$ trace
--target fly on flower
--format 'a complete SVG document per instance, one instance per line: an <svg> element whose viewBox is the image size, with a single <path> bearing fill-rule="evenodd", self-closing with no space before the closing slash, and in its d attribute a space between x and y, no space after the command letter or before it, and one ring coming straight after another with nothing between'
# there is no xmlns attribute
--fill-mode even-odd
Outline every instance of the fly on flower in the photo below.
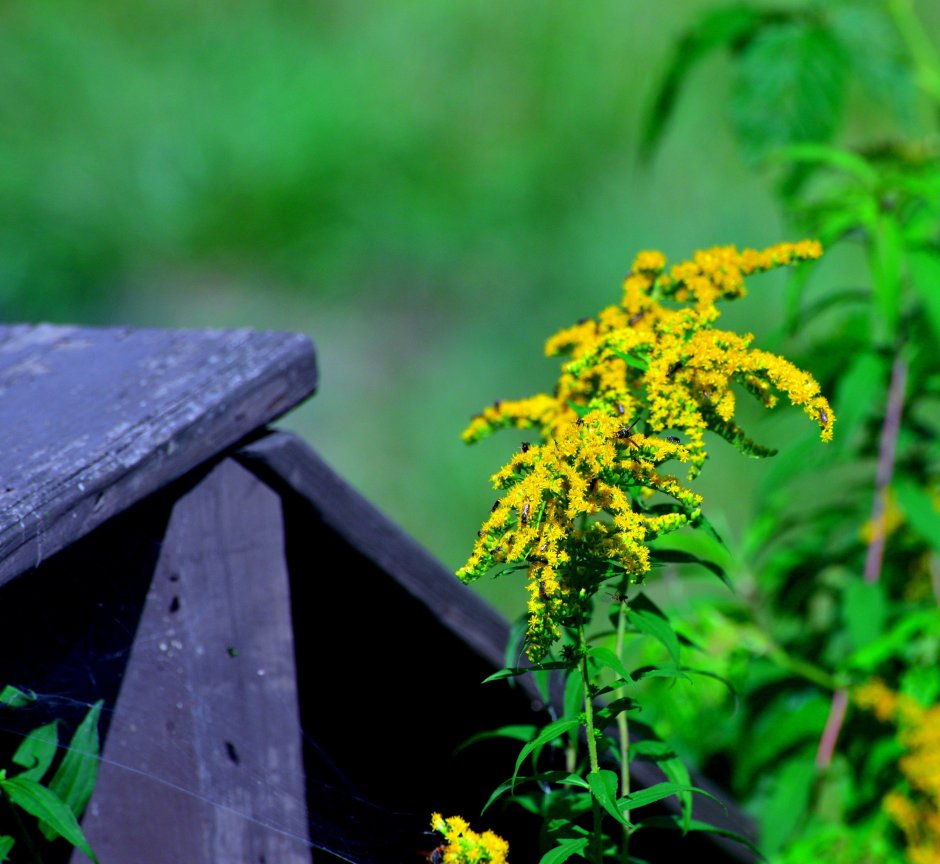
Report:
<svg viewBox="0 0 940 864"><path fill-rule="evenodd" d="M631 436L631 434L640 417L638 415L629 426L621 425L616 432L616 437L621 440L625 440L629 445L635 448L639 446L635 440Z"/></svg>

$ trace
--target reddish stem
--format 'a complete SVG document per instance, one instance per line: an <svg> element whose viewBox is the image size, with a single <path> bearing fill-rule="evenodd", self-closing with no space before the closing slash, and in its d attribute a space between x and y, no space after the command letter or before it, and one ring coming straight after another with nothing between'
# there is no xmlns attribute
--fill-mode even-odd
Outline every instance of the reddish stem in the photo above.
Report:
<svg viewBox="0 0 940 864"><path fill-rule="evenodd" d="M905 388L908 368L899 351L893 362L884 419L881 432L875 482L875 491L871 519L871 534L867 548L863 576L865 582L872 584L880 580L885 542L885 517L887 494L893 473L896 449L905 399ZM848 702L848 693L843 687L833 693L829 714L819 744L816 757L817 770L823 771L830 765L844 720Z"/></svg>
<svg viewBox="0 0 940 864"><path fill-rule="evenodd" d="M824 770L831 762L840 731L845 717L848 700L848 695L845 687L834 691L827 721L818 746L815 763L818 770Z"/></svg>
<svg viewBox="0 0 940 864"><path fill-rule="evenodd" d="M868 583L879 582L885 543L885 522L886 498L893 472L896 448L904 402L904 392L907 375L907 362L898 354L893 362L885 416L881 433L875 484L875 492L871 520L871 537L868 545L864 570L864 580Z"/></svg>

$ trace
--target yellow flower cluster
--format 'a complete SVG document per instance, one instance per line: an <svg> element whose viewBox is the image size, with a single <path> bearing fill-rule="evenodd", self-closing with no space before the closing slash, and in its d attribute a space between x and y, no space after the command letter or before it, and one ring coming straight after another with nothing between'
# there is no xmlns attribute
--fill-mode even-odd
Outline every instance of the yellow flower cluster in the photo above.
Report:
<svg viewBox="0 0 940 864"><path fill-rule="evenodd" d="M470 830L468 821L457 815L444 820L440 813L434 812L431 819L432 829L442 834L445 842L431 853L431 861L435 864L508 864L508 842L489 830L480 834Z"/></svg>
<svg viewBox="0 0 940 864"><path fill-rule="evenodd" d="M506 427L537 430L542 441L525 445L492 480L495 489L506 490L483 525L470 557L457 574L465 582L473 581L497 565L514 565L528 569L529 613L528 652L531 659L541 658L558 637L564 617L582 610L604 579L614 576L640 582L649 568L649 540L701 518L700 497L658 469L670 459L687 464L689 480L698 474L707 456L703 433L709 428L748 454L767 455L771 452L751 442L735 422L735 383L755 395L765 406L773 407L780 392L820 425L823 441L831 440L835 416L812 376L780 357L749 347L753 337L714 329L717 300L743 296L746 275L820 256L822 248L814 240L738 252L732 245L703 251L667 271L665 257L657 251L640 252L625 280L622 302L555 334L546 342L546 355L568 355L553 394L495 403L473 418L461 437L470 444Z"/></svg>
<svg viewBox="0 0 940 864"><path fill-rule="evenodd" d="M903 832L906 838L908 859L915 864L940 864L940 704L926 708L908 696L892 692L877 678L857 688L852 695L857 705L871 711L882 722L897 722L899 729L899 739L907 752L899 761L899 767L909 786L909 791L893 790L883 799L883 805L888 814Z"/></svg>

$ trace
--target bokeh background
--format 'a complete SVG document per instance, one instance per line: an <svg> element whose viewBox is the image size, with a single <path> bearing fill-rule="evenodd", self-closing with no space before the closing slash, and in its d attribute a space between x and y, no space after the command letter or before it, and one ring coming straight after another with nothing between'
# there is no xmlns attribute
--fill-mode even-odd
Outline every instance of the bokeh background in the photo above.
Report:
<svg viewBox="0 0 940 864"><path fill-rule="evenodd" d="M3 320L170 327L248 327L304 332L316 344L321 380L318 395L279 424L299 433L357 488L453 570L462 564L494 496L488 480L521 440L511 432L468 448L459 435L472 414L496 398L519 398L552 387L558 364L543 357L543 342L553 332L619 299L621 281L638 250L657 247L675 261L713 244L761 247L793 238L766 183L746 164L725 122L726 60L717 54L688 83L661 146L650 163L637 158L641 119L678 36L709 3L704 0L595 0L591 4L412 0L402 3L181 0L6 0L0 7L0 304ZM766 467L717 452L699 482L711 520L733 537ZM778 350L785 275L755 277L750 298L727 312L727 325L755 331L760 346ZM817 432L803 422L794 434L784 418L765 418L757 437L772 445ZM490 582L474 588L511 615L522 609L522 591ZM853 123L872 128L872 105L852 104ZM833 265L821 278L848 278Z"/></svg>

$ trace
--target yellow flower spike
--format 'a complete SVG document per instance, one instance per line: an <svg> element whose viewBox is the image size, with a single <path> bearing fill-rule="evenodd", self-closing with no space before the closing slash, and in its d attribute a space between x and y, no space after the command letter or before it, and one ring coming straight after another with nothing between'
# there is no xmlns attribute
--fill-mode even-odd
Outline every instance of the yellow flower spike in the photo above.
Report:
<svg viewBox="0 0 940 864"><path fill-rule="evenodd" d="M624 282L622 302L551 336L545 343L546 355L562 357L562 367L553 395L541 394L525 400L494 403L473 420L462 436L470 444L503 427L538 429L543 441L514 457L491 480L505 496L486 520L467 564L457 572L463 581L473 581L495 565L528 564L528 654L539 660L558 637L561 622L586 609L585 574L606 572L614 560L632 581L641 581L649 569L649 540L701 519L701 497L658 469L669 460L686 464L689 480L700 472L708 456L704 434L707 428L749 455L766 456L773 452L752 442L734 420L737 407L733 386L736 382L770 408L782 393L819 425L823 441L831 440L835 416L812 376L780 357L750 348L754 336L717 330L718 301L744 296L746 276L821 256L821 245L812 240L755 250L724 246L697 251L691 260L668 267L664 255L651 249L638 253ZM649 509L655 496L667 496L672 507Z"/></svg>

